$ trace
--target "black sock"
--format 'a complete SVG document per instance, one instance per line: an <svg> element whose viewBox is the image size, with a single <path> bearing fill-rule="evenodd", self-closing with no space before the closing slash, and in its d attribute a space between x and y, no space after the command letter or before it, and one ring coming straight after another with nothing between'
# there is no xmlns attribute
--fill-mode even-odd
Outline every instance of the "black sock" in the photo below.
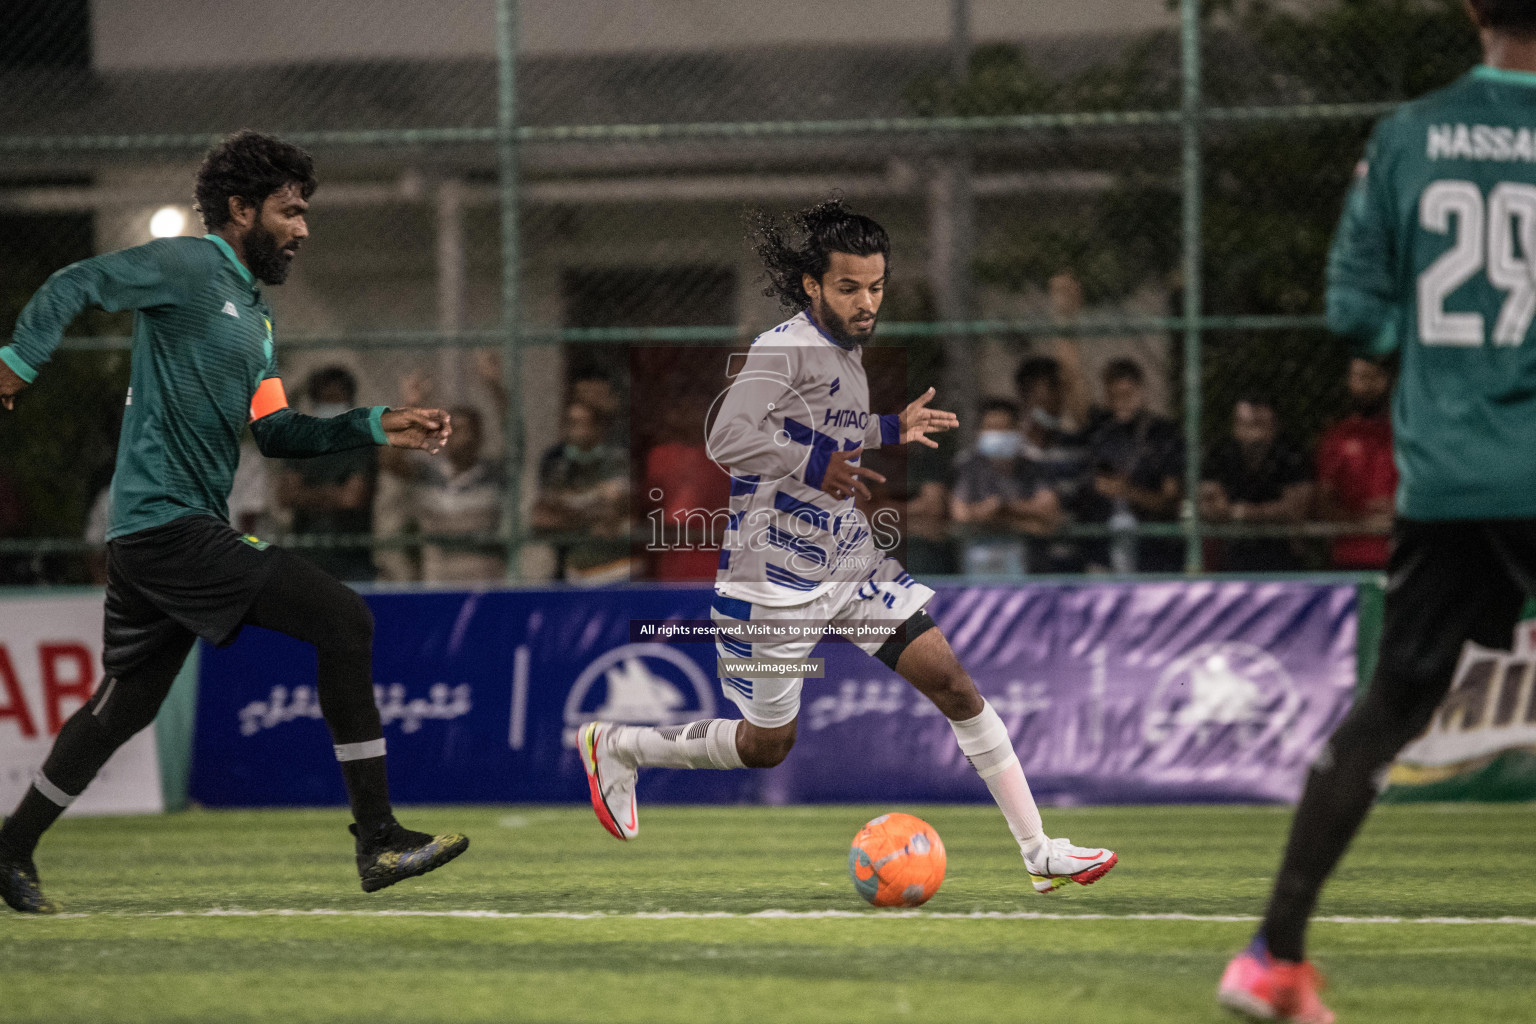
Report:
<svg viewBox="0 0 1536 1024"><path fill-rule="evenodd" d="M1378 793L1378 779L1403 744L1398 735L1413 735L1396 726L1394 719L1361 704L1349 715L1323 749L1309 773L1307 783L1291 827L1289 839L1261 930L1272 956L1295 963L1304 960L1304 933L1322 888L1363 823Z"/></svg>
<svg viewBox="0 0 1536 1024"><path fill-rule="evenodd" d="M0 825L0 857L15 860L30 860L41 837L63 812L65 808L42 794L34 785L29 788L14 813Z"/></svg>
<svg viewBox="0 0 1536 1024"><path fill-rule="evenodd" d="M30 858L42 836L55 822L75 796L82 792L120 745L92 712L92 705L87 704L76 711L63 725L42 767L42 786L53 791L51 795L44 795L37 783L30 787L15 811L0 828L0 844L13 856Z"/></svg>
<svg viewBox="0 0 1536 1024"><path fill-rule="evenodd" d="M378 756L362 759L341 761L340 765L348 793L353 816L358 826L359 836L366 837L372 835L378 828L393 819L386 773L386 757Z"/></svg>

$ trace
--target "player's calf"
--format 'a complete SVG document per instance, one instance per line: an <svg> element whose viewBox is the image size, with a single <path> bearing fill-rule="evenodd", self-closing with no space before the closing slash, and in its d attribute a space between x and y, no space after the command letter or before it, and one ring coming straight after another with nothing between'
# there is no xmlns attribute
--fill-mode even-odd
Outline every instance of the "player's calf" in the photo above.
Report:
<svg viewBox="0 0 1536 1024"><path fill-rule="evenodd" d="M738 744L738 733L747 723L730 719L715 719L664 727L631 726L605 722L587 723L580 731L577 744L588 780L593 809L601 824L618 839L627 840L638 833L638 816L635 795L639 767L739 769L750 766ZM788 745L793 744L793 723L790 723Z"/></svg>
<svg viewBox="0 0 1536 1024"><path fill-rule="evenodd" d="M736 746L740 760L745 767L759 769L776 767L785 760L795 744L797 736L797 722L792 720L783 726L768 728L756 726L746 721L740 722L737 733Z"/></svg>
<svg viewBox="0 0 1536 1024"><path fill-rule="evenodd" d="M1110 849L1078 847L1065 840L1048 837L1006 726L993 707L982 698L937 627L919 631L898 657L897 670L930 699L948 717L958 745L994 798L1016 840L1036 891L1047 893L1068 882L1091 885L1115 866L1118 856Z"/></svg>

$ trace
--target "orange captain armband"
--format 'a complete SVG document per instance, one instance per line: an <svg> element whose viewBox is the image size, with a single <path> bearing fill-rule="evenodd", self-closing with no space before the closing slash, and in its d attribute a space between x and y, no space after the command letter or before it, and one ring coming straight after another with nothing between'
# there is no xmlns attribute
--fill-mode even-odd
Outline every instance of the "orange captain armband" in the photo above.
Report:
<svg viewBox="0 0 1536 1024"><path fill-rule="evenodd" d="M253 422L289 406L281 379L273 376L262 381L255 392L250 405L250 420Z"/></svg>

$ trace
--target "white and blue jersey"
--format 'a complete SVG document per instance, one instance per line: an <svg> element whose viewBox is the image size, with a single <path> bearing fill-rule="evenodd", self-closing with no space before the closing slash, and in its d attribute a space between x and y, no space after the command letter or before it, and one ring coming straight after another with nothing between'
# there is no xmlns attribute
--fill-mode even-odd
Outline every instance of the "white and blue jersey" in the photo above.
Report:
<svg viewBox="0 0 1536 1024"><path fill-rule="evenodd" d="M726 597L765 606L784 607L808 604L841 583L860 583L874 578L886 556L874 543L869 521L855 510L853 498L838 500L820 489L832 453L900 442L899 415L873 415L869 408L869 389L859 347L841 348L803 312L758 337L745 357L733 355L729 383L708 438L709 454L731 477L730 519L721 552L715 590Z"/></svg>

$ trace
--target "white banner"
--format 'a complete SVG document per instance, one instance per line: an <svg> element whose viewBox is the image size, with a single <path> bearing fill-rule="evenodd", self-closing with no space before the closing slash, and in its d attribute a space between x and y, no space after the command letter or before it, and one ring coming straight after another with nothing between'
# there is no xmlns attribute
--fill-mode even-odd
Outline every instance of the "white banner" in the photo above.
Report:
<svg viewBox="0 0 1536 1024"><path fill-rule="evenodd" d="M29 786L64 722L90 697L101 680L102 595L0 598L0 814L10 813ZM68 811L72 814L111 814L160 813L164 808L154 727L143 730L115 753L94 781Z"/></svg>

